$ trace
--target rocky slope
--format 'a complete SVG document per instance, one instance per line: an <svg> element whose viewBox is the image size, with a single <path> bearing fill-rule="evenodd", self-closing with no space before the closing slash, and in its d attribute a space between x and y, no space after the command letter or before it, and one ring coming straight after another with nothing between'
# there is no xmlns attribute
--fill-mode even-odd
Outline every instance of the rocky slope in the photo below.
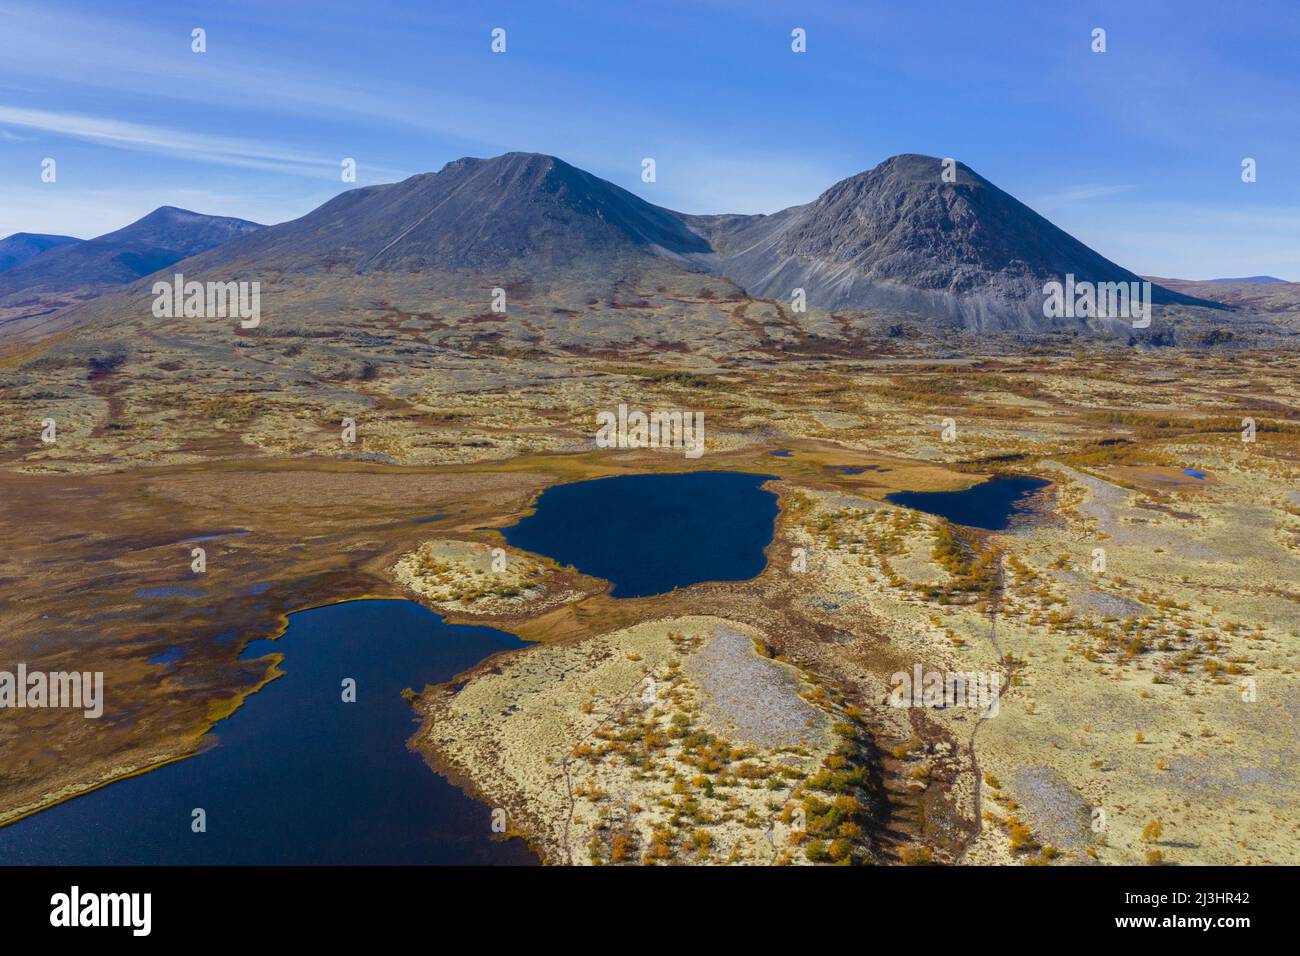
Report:
<svg viewBox="0 0 1300 956"><path fill-rule="evenodd" d="M811 203L767 216L686 216L685 221L711 241L715 251L700 260L738 283L753 295L789 300L795 287L805 289L809 305L827 309L888 309L938 317L977 331L1034 330L1049 324L1043 314L1043 283L1073 274L1077 280L1131 282L1140 278L1100 255L961 163L955 164L955 182L943 182L943 160L907 153L887 160L873 169L837 183ZM1207 304L1160 289L1153 289L1156 303ZM1080 319L1065 319L1060 325L1082 329L1090 324Z"/></svg>

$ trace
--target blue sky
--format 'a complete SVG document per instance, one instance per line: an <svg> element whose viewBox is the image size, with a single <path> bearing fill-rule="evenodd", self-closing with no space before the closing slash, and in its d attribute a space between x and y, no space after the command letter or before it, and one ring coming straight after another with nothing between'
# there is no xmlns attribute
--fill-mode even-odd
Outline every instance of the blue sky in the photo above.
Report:
<svg viewBox="0 0 1300 956"><path fill-rule="evenodd" d="M814 198L832 183L902 151L956 157L1117 262L1145 274L1194 278L1268 273L1300 281L1300 2L1181 2L771 2L738 0L470 3L298 0L209 2L0 2L0 237L19 230L91 236L122 226L163 204L274 223L301 215L345 188L338 163L354 156L361 185L433 170L460 156L528 150L555 154L660 204L686 212L769 212ZM790 30L807 30L807 54L791 53ZM1242 158L1257 160L1258 182L1241 182ZM657 162L658 182L640 182L641 159ZM57 182L40 182L43 158L57 159ZM207 53L190 52L194 27L207 30ZM493 27L506 29L506 53L489 50ZM1089 49L1094 27L1107 30L1107 52Z"/></svg>

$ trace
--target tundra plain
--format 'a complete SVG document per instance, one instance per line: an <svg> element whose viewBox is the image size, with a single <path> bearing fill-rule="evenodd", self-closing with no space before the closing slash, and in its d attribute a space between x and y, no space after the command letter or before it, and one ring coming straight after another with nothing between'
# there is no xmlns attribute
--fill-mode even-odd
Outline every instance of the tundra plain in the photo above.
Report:
<svg viewBox="0 0 1300 956"><path fill-rule="evenodd" d="M1300 863L1300 798L1295 783L1300 613L1300 398L1294 350L1032 347L956 357L938 342L863 334L850 355L811 356L777 324L742 347L538 350L483 334L423 340L420 318L380 308L346 336L229 333L217 346L187 332L11 345L0 358L0 504L7 542L0 564L3 657L35 669L104 671L105 717L92 722L55 709L10 711L0 725L0 822L194 752L211 726L274 677L275 660L238 661L247 641L280 633L289 612L362 595L418 600L454 622L491 624L536 644L489 660L446 686L415 688L412 743L435 769L498 808L548 863ZM608 475L701 469L769 473L781 507L765 570L753 581L701 584L653 597L614 600L605 581L505 547L498 529L517 521L549 485ZM962 528L884 500L890 492L952 490L1011 472L1049 479L1032 516L999 533ZM596 448L596 413L623 404L704 412L706 453ZM896 707L889 701L893 674L923 670L1001 675L997 715L964 707ZM698 301L742 331L772 303ZM730 678L761 688L748 719L721 690ZM147 661L179 646L183 663L162 673ZM493 577L491 553L501 547L510 573ZM195 545L206 549L206 573L190 570ZM356 422L356 443L341 442L342 420ZM40 439L47 418L58 424L54 443Z"/></svg>

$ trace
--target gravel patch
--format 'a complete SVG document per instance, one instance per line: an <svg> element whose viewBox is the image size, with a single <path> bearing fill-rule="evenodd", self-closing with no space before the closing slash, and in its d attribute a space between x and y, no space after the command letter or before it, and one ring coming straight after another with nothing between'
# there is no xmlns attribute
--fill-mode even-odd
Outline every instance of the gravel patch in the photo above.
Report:
<svg viewBox="0 0 1300 956"><path fill-rule="evenodd" d="M1162 529L1148 524L1136 525L1123 523L1118 517L1120 513L1133 511L1128 504L1128 498L1133 492L1069 468L1061 466L1070 479L1088 490L1088 498L1077 506L1079 511L1097 520L1097 530L1104 532L1119 546L1162 547L1170 551L1175 551L1182 557L1195 560L1215 560L1225 557L1220 551L1193 540L1186 534Z"/></svg>
<svg viewBox="0 0 1300 956"><path fill-rule="evenodd" d="M1037 766L1018 771L1011 780L1017 799L1025 808L1029 817L1035 823L1034 832L1039 841L1082 856L1086 848L1091 842L1091 807L1065 777L1052 768Z"/></svg>
<svg viewBox="0 0 1300 956"><path fill-rule="evenodd" d="M1074 572L1053 570L1053 576L1069 587L1069 598L1072 611L1077 614L1092 612L1104 617L1113 617L1119 619L1145 616L1152 612L1144 604L1123 596L1103 591L1092 586L1082 577Z"/></svg>
<svg viewBox="0 0 1300 956"><path fill-rule="evenodd" d="M829 740L830 720L824 713L799 696L800 680L792 669L785 665L757 655L750 637L720 626L701 649L689 658L685 667L702 691L701 705L704 716L729 738L768 748L799 745Z"/></svg>

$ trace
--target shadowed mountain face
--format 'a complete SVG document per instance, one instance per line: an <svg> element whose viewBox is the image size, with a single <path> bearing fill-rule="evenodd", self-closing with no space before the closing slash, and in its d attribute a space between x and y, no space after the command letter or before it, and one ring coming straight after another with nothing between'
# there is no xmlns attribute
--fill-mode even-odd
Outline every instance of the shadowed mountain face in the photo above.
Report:
<svg viewBox="0 0 1300 956"><path fill-rule="evenodd" d="M521 267L534 279L576 265L650 256L675 258L685 253L708 252L708 244L688 229L674 214L653 205L616 186L554 158L536 154L512 153L490 159L460 159L436 173L417 175L399 183L358 189L344 193L302 218L266 229L196 260L194 269L206 271L226 265L282 272L487 272Z"/></svg>
<svg viewBox="0 0 1300 956"><path fill-rule="evenodd" d="M16 233L0 241L0 272L4 272L22 264L51 248L78 243L84 241L73 237L58 235L23 233Z"/></svg>
<svg viewBox="0 0 1300 956"><path fill-rule="evenodd" d="M716 254L704 260L754 295L788 300L795 288L805 288L809 305L829 309L893 309L943 317L974 330L1034 330L1049 324L1043 313L1043 283L1074 275L1077 281L1139 281L1139 277L1104 258L962 164L955 165L955 182L943 182L941 159L909 154L893 157L869 171L836 183L814 202L769 216L683 217L712 242ZM1206 305L1157 288L1154 301ZM1067 319L1063 323L1083 328L1083 320Z"/></svg>
<svg viewBox="0 0 1300 956"><path fill-rule="evenodd" d="M109 286L126 284L181 260L262 227L258 224L235 218L209 216L166 206L121 229L85 242L60 245L45 251L0 275L0 295L32 290L53 291L94 290Z"/></svg>

